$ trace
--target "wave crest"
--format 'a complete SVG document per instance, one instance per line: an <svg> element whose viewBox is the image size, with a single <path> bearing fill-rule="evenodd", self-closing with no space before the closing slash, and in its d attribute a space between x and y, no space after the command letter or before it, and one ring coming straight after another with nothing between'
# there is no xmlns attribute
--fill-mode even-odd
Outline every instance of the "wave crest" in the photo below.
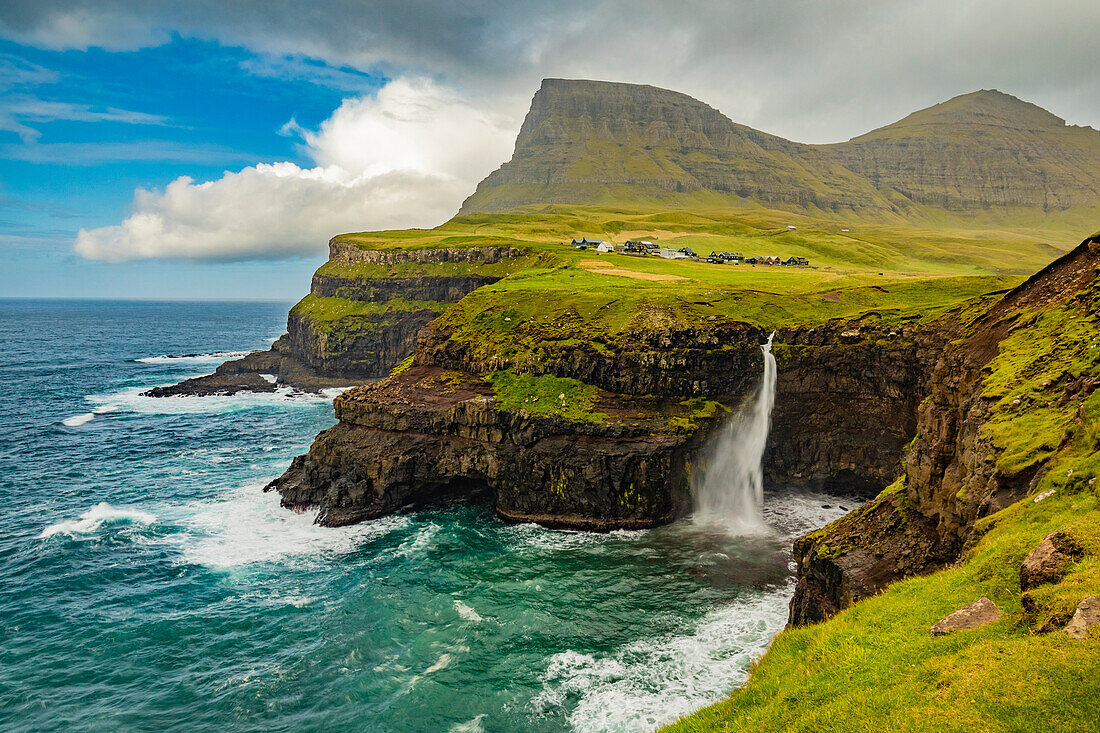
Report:
<svg viewBox="0 0 1100 733"><path fill-rule="evenodd" d="M137 509L124 507L115 507L106 502L102 502L80 515L79 519L60 522L46 527L38 538L48 538L56 535L63 534L73 538L84 535L93 534L105 526L141 524L145 525L154 524L157 520L155 515Z"/></svg>

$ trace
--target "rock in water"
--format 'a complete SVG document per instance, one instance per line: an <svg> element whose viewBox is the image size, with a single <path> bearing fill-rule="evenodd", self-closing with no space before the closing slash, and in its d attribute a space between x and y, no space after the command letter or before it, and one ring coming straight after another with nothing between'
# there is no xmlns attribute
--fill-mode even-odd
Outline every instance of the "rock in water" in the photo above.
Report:
<svg viewBox="0 0 1100 733"><path fill-rule="evenodd" d="M1001 613L998 607L988 598L983 597L978 600L952 613L935 624L930 631L932 636L941 636L956 631L974 629L993 623L1000 619Z"/></svg>
<svg viewBox="0 0 1100 733"><path fill-rule="evenodd" d="M1020 569L1020 588L1025 591L1040 585L1058 582L1066 574L1067 565L1083 556L1083 550L1073 538L1065 532L1055 531L1050 534L1025 557Z"/></svg>
<svg viewBox="0 0 1100 733"><path fill-rule="evenodd" d="M1090 629L1100 624L1100 596L1092 596L1081 601L1076 610L1073 617L1063 631L1073 639L1083 639L1087 637Z"/></svg>

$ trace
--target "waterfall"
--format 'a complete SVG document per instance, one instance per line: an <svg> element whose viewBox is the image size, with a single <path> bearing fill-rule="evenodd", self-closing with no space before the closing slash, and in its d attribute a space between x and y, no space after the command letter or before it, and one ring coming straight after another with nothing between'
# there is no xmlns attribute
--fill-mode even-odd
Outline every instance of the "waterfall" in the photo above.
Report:
<svg viewBox="0 0 1100 733"><path fill-rule="evenodd" d="M764 361L762 377L755 393L750 400L743 404L739 412L726 420L706 447L702 469L693 476L692 485L695 502L695 519L697 523L721 527L737 533L753 533L766 531L760 509L763 499L762 461L769 430L775 396L776 362L771 350L774 331L761 347Z"/></svg>

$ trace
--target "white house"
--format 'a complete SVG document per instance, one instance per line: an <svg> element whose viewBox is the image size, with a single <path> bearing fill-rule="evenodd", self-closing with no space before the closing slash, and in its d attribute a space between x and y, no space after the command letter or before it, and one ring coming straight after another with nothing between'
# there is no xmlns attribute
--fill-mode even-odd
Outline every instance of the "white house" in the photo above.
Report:
<svg viewBox="0 0 1100 733"><path fill-rule="evenodd" d="M602 253L614 252L614 246L606 242L600 242L600 244L596 247L596 251Z"/></svg>

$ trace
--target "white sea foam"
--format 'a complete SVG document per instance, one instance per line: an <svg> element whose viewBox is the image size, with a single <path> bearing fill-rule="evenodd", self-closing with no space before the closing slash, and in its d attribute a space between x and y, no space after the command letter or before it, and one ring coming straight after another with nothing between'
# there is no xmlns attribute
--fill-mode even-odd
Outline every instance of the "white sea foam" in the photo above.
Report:
<svg viewBox="0 0 1100 733"><path fill-rule="evenodd" d="M596 656L569 650L552 656L543 677L543 689L531 704L537 714L557 709L567 709L569 722L577 733L620 731L648 731L722 698L746 680L750 664L765 650L773 637L785 625L790 586L715 609L686 633L637 640L608 655Z"/></svg>
<svg viewBox="0 0 1100 733"><path fill-rule="evenodd" d="M767 498L762 508L762 516L776 536L782 539L791 539L822 527L847 513L851 509L855 508L860 502L820 493L790 493Z"/></svg>
<svg viewBox="0 0 1100 733"><path fill-rule="evenodd" d="M501 529L501 533L511 547L558 551L611 542L640 540L651 530L616 530L604 533L549 529L535 523L524 523L507 526Z"/></svg>
<svg viewBox="0 0 1100 733"><path fill-rule="evenodd" d="M95 415L94 413L91 412L69 417L62 420L62 424L68 427L77 427L85 424L94 419Z"/></svg>
<svg viewBox="0 0 1100 733"><path fill-rule="evenodd" d="M400 543L400 544L393 552L393 557L403 557L407 558L417 556L421 554L431 545L434 538L440 529L440 525L431 522L418 528L414 534Z"/></svg>
<svg viewBox="0 0 1100 733"><path fill-rule="evenodd" d="M219 363L229 360L242 358L253 352L249 351L226 351L198 354L168 355L153 356L135 359L137 363L152 364L212 364Z"/></svg>
<svg viewBox="0 0 1100 733"><path fill-rule="evenodd" d="M468 721L452 725L449 729L449 733L483 733L484 729L482 721L486 714L483 713Z"/></svg>
<svg viewBox="0 0 1100 733"><path fill-rule="evenodd" d="M456 599L454 601L455 608L461 618L471 622L481 622L484 618L470 607L460 600Z"/></svg>
<svg viewBox="0 0 1100 733"><path fill-rule="evenodd" d="M290 388L282 388L270 393L240 392L234 395L153 397L141 396L150 387L134 387L111 393L89 395L84 399L94 406L93 412L124 412L153 415L168 414L225 414L263 407L306 405L332 401L331 395L298 392Z"/></svg>
<svg viewBox="0 0 1100 733"><path fill-rule="evenodd" d="M179 520L190 532L175 536L174 541L182 543L181 554L183 561L215 568L224 569L287 559L352 551L363 542L409 524L408 517L393 516L348 527L336 528L319 527L313 523L317 512L295 513L282 508L277 493L261 491L262 485L250 484L231 491L221 500L188 505Z"/></svg>
<svg viewBox="0 0 1100 733"><path fill-rule="evenodd" d="M102 502L80 515L79 519L60 522L47 527L40 533L39 538L46 538L61 534L66 535L73 538L94 533L106 526L140 524L145 525L154 524L158 520L153 514L133 508L123 507L115 507L106 502Z"/></svg>

